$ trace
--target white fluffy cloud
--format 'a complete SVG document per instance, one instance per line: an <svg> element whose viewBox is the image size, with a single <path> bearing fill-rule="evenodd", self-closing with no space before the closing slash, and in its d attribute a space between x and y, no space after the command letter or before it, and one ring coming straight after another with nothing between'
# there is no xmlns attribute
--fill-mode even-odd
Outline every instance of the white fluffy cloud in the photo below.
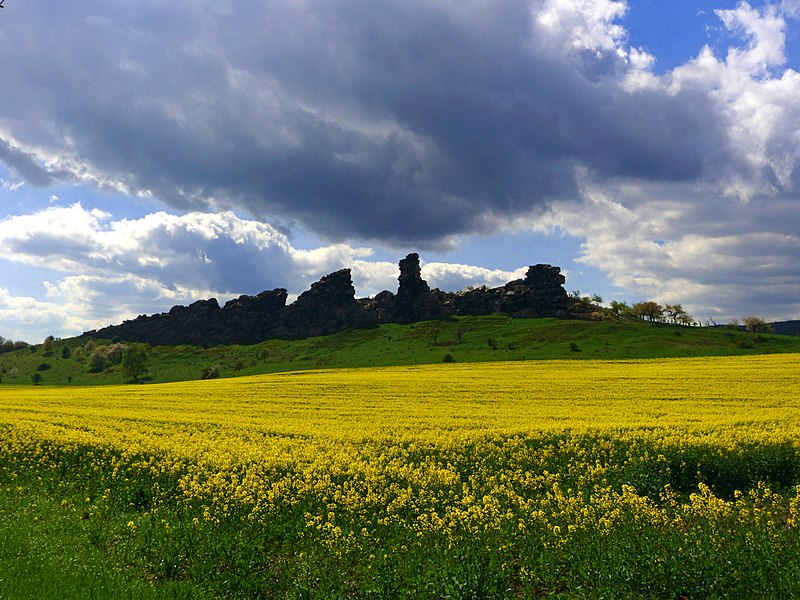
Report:
<svg viewBox="0 0 800 600"><path fill-rule="evenodd" d="M628 11L626 2L607 0L546 0L535 16L539 31L552 38L551 43L560 44L566 53L588 51L597 57L607 53L618 53L628 34L618 21Z"/></svg>
<svg viewBox="0 0 800 600"><path fill-rule="evenodd" d="M184 215L158 213L126 221L107 213L54 203L49 210L0 222L0 248L9 259L64 272L50 289L64 299L96 292L99 306L104 280L158 302L201 294L249 293L280 285L297 294L319 275L352 265L358 291L365 295L394 286L396 264L371 260L370 247L443 247L468 235L511 229L560 230L586 239L581 260L604 271L626 294L685 303L701 317L734 318L751 311L778 318L800 317L796 233L800 228L800 76L786 61L786 35L800 15L798 0L714 11L731 45L721 52L709 44L683 65L660 75L653 72L654 55L628 44L625 0L511 0L504 2L425 0L294 2L244 0L233 4L177 1L137 10L118 4L89 0L82 3L18 3L0 42L0 159L15 173L14 181L0 181L9 194L22 180L36 187L67 180L121 193L152 196ZM432 285L443 287L500 283L510 273L428 263L425 268ZM297 222L330 241L319 248L299 251L273 223ZM261 221L237 219L229 208L246 212Z"/></svg>
<svg viewBox="0 0 800 600"><path fill-rule="evenodd" d="M3 337L7 339L20 340L31 342L39 342L52 332L80 332L91 328L91 320L83 318L81 313L72 312L71 307L49 302L44 302L31 297L13 295L6 288L0 288L0 328L3 332Z"/></svg>
<svg viewBox="0 0 800 600"><path fill-rule="evenodd" d="M623 85L630 94L679 95L712 104L722 132L721 145L703 155L703 177L692 180L656 181L647 178L623 177L610 180L591 169L577 169L581 190L575 201L554 203L548 215L529 225L536 230L558 229L586 238L581 261L607 272L614 283L630 295L668 302L682 302L701 319L728 320L755 312L774 319L800 318L800 273L796 260L800 253L800 106L800 74L785 65L786 18L797 14L796 2L755 8L743 1L735 9L715 11L725 28L742 42L729 48L725 56L716 56L709 46L702 49L696 58L659 77L650 72L647 62L623 73Z"/></svg>
<svg viewBox="0 0 800 600"><path fill-rule="evenodd" d="M437 287L445 291L458 291L470 286L478 287L484 285L491 287L497 287L513 280L523 278L527 270L527 266L513 271L507 271L496 269L490 269L468 265L436 262L423 264L421 269L423 278L427 280L431 287Z"/></svg>
<svg viewBox="0 0 800 600"><path fill-rule="evenodd" d="M785 200L782 205L767 201L744 202L681 186L665 185L659 190L650 189L645 199L639 186L624 182L613 188L607 185L595 186L587 175L583 185L580 211L574 206L557 206L546 218L538 220L531 227L560 229L585 238L579 261L607 272L616 286L632 299L652 299L664 303L681 302L697 319L724 322L755 313L771 319L800 318L800 283L797 276L796 259L800 254L800 236L794 222L785 218L796 206L796 200Z"/></svg>
<svg viewBox="0 0 800 600"><path fill-rule="evenodd" d="M12 296L6 289L0 293L0 324L6 337L42 339L50 330L72 334L118 322L136 315L162 312L177 304L187 304L199 299L216 297L222 302L242 294L254 294L269 288L286 287L292 297L301 293L322 276L342 268L351 268L358 295L368 297L384 289L397 290L398 263L370 260L371 250L338 243L306 251L293 247L286 235L265 223L243 219L230 212L213 214L191 213L180 216L159 212L137 219L114 220L110 214L73 204L69 206L52 206L31 215L8 217L0 222L0 251L6 260L47 268L62 275L57 281L45 282L46 294L42 300ZM468 266L431 263L423 271L433 286L459 290L469 285L499 285L521 274ZM25 316L13 322L13 314L22 311Z"/></svg>

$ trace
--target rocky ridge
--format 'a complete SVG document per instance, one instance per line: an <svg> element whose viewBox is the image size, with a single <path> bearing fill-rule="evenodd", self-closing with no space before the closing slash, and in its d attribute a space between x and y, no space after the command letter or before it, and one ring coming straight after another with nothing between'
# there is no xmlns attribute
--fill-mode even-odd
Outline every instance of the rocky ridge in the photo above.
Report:
<svg viewBox="0 0 800 600"><path fill-rule="evenodd" d="M578 307L571 301L564 288L565 279L559 267L543 264L530 266L525 277L496 288L479 288L453 293L432 289L422 277L418 255L413 252L400 261L397 294L385 290L373 298L356 299L350 269L343 269L330 274L315 283L294 302L287 305L287 290L282 288L265 291L255 296L241 296L220 307L216 299L202 300L186 306L175 306L168 312L149 316L143 315L120 324L85 333L94 337L164 345L188 344L206 346L225 344L253 344L269 339L296 339L333 333L349 328L371 327L386 323L408 324L420 321L466 315L477 316L503 312L515 318L580 318Z"/></svg>

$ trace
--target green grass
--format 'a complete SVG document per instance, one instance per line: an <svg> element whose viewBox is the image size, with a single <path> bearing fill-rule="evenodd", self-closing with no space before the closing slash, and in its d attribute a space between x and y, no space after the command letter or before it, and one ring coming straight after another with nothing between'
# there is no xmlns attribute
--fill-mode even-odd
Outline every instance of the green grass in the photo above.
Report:
<svg viewBox="0 0 800 600"><path fill-rule="evenodd" d="M213 598L454 598L792 598L800 594L800 566L797 528L741 526L735 513L719 520L687 522L686 529L657 526L628 514L604 535L587 529L563 545L545 544L549 534L532 522L529 535L512 530L471 532L453 546L435 533L420 537L402 527L388 528L372 544L337 555L308 534L303 514L316 514L321 508L312 497L283 513L283 518L260 525L250 521L245 513L233 514L215 524L203 520L200 509L165 502L156 507L131 508L124 485L106 502L93 492L107 485L107 476L77 465L66 477L42 467L11 483L3 474L15 471L13 462L0 471L0 598L11 600ZM608 484L665 477L656 455L666 451L669 464L693 460L683 449L631 444L599 436L573 436L566 434L530 441L524 456L545 458L539 467L562 475L561 488L579 500L584 492L574 465L601 461L609 467ZM487 480L473 469L476 447L440 449L463 470L463 478L480 493L492 493L495 476L514 468L499 454L491 459ZM707 460L730 460L742 471L777 449L762 445L743 452L708 452ZM124 473L126 484L167 485L164 479L153 480L146 470ZM681 502L688 502L691 487L677 487ZM753 511L756 500L747 500L746 507ZM537 446L551 450L537 455ZM506 440L497 439L498 453ZM796 468L797 452L790 457ZM754 481L768 473L757 472Z"/></svg>
<svg viewBox="0 0 800 600"><path fill-rule="evenodd" d="M550 319L512 319L502 314L483 317L465 317L444 321L427 321L406 326L390 324L371 329L354 329L327 336L292 341L272 340L250 346L222 346L208 349L192 346L162 346L151 349L151 364L144 382L163 382L199 379L204 369L217 366L221 377L324 368L362 367L437 363L445 361L466 362L507 360L655 358L800 352L800 337L749 333L730 328L700 328L627 321L570 321ZM57 341L48 357L40 345L0 356L0 378L4 383L29 384L37 374L41 385L86 385L124 383L129 381L118 364L100 373L88 373L87 354L79 350L89 339L80 337ZM65 346L69 349L69 358L62 358Z"/></svg>
<svg viewBox="0 0 800 600"><path fill-rule="evenodd" d="M161 582L156 586L130 562L138 549L133 549L125 542L126 512L98 514L77 502L60 502L57 494L38 483L28 482L24 485L0 483L0 600L54 600L77 599L85 600L136 599L186 599L202 597L195 586L179 582Z"/></svg>

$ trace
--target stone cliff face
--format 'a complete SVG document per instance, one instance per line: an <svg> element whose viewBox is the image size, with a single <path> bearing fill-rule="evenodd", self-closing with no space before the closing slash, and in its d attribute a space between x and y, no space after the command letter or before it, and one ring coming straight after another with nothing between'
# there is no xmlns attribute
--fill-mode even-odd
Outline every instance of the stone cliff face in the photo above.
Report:
<svg viewBox="0 0 800 600"><path fill-rule="evenodd" d="M431 288L422 277L418 254L409 254L400 264L399 286L396 294L385 290L373 298L356 299L350 269L343 269L324 277L287 306L287 289L277 289L263 292L255 296L241 296L220 307L216 299L198 301L186 307L177 305L167 313L138 317L121 324L86 333L99 338L117 338L159 345L189 344L207 346L226 344L251 344L274 338L295 339L328 334L354 327L368 327L386 323L407 324L420 321L465 315L478 316L501 312L517 318L575 317L567 294L563 287L565 280L558 267L542 264L529 267L524 279L516 280L497 288L481 288L455 293L447 293Z"/></svg>

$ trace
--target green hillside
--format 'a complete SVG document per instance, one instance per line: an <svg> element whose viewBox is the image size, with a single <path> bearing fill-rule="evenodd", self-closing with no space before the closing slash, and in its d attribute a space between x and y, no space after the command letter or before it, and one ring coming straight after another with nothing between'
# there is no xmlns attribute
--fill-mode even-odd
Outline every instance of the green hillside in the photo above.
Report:
<svg viewBox="0 0 800 600"><path fill-rule="evenodd" d="M347 330L334 335L292 341L274 340L251 346L226 346L207 349L191 346L163 346L150 349L150 366L144 382L161 382L200 379L204 373L215 372L224 377L296 370L453 362L560 359L622 359L755 354L782 352L800 352L800 336L746 333L733 328L706 328L647 323L639 321L577 321L546 319L512 319L503 315L465 317L444 321L430 321L407 325L385 325L370 329ZM55 341L51 350L39 345L0 355L0 378L3 384L32 384L35 377L41 385L85 385L123 383L132 380L123 374L121 365L113 362L98 372L89 373L89 360L98 347L110 347L111 341L80 337Z"/></svg>

